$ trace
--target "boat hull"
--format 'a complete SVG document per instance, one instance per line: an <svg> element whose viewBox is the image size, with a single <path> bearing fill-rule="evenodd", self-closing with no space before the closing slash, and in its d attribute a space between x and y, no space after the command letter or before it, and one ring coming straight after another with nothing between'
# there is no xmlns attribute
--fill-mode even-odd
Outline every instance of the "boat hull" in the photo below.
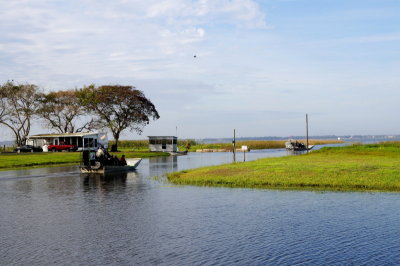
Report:
<svg viewBox="0 0 400 266"><path fill-rule="evenodd" d="M142 159L140 158L135 158L133 159L126 159L127 163L128 164L123 166L111 165L105 165L105 166L97 164L93 166L80 166L80 172L82 173L86 173L91 174L89 173L102 174L111 173L126 172L135 170L140 163Z"/></svg>
<svg viewBox="0 0 400 266"><path fill-rule="evenodd" d="M298 142L290 142L290 141L285 143L285 147L287 150L296 151L303 151L310 150L315 146L313 145L308 145L308 147L302 143Z"/></svg>
<svg viewBox="0 0 400 266"><path fill-rule="evenodd" d="M169 151L170 155L175 156L183 155L187 155L188 151L184 151L180 152L170 152Z"/></svg>

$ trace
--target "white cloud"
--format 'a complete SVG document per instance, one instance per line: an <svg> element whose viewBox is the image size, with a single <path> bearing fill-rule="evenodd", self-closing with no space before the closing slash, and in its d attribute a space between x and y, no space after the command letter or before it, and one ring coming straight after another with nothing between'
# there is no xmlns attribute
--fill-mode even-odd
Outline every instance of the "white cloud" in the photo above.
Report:
<svg viewBox="0 0 400 266"><path fill-rule="evenodd" d="M148 18L155 18L162 19L168 24L175 25L178 27L184 25L207 24L211 24L217 21L238 26L256 28L266 28L265 15L258 4L251 0L201 0L197 1L175 0L169 0L167 1L154 1L150 2L149 7L146 14Z"/></svg>
<svg viewBox="0 0 400 266"><path fill-rule="evenodd" d="M206 1L173 0L163 1L156 0L140 1L103 1L87 0L66 2L62 1L8 1L3 4L0 15L0 20L2 35L0 39L0 56L8 56L12 64L25 67L25 72L33 66L46 69L49 76L64 73L95 76L108 74L115 65L107 65L106 59L121 63L126 62L125 66L117 65L118 69L124 69L122 74L129 75L129 71L144 71L151 69L151 65L144 67L135 67L132 61L142 62L146 60L162 62L156 68L162 68L163 61L174 56L179 56L192 46L203 41L207 35L207 25L212 25L220 21L234 25L258 26L264 17L257 4L250 0L236 0L232 1L222 0ZM8 65L8 70L3 71L5 76L19 76ZM171 62L163 66L171 66ZM123 51L123 55L118 53L118 51ZM6 66L0 66L2 70Z"/></svg>
<svg viewBox="0 0 400 266"><path fill-rule="evenodd" d="M145 91L160 109L162 118L151 130L159 130L182 121L193 126L193 136L204 129L204 137L209 137L204 126L210 118L216 129L215 135L223 137L223 131L237 122L244 127L254 129L254 135L263 135L265 130L272 128L285 134L281 127L291 128L291 123L287 117L309 112L328 113L334 118L340 97L353 97L354 106L367 112L368 108L363 108L363 99L358 98L359 94L378 97L373 87L378 87L387 94L393 94L400 81L396 78L399 66L397 43L400 39L398 32L394 32L398 16L391 15L391 24L381 25L379 20L368 23L366 13L358 13L342 20L338 15L346 14L340 9L331 10L316 2L312 9L302 8L302 15L296 18L299 6L277 1L242 0L74 0L69 1L53 0L18 1L11 0L1 2L0 18L0 82L12 79L21 82L31 82L48 89L62 89L78 87L88 84L132 84ZM276 26L273 31L267 28L265 10L271 11L271 22ZM258 120L270 119L274 124L255 126ZM307 97L307 104L297 104L302 97ZM379 17L384 18L385 9L381 9ZM321 124L330 124L328 116ZM351 108L342 106L351 115ZM314 17L322 12L324 16Z"/></svg>

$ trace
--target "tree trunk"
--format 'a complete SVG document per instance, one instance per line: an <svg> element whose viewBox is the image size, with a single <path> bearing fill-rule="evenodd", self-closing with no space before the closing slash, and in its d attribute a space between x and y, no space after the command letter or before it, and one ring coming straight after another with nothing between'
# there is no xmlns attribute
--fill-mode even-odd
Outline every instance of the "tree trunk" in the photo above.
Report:
<svg viewBox="0 0 400 266"><path fill-rule="evenodd" d="M117 152L118 151L118 147L116 142L115 144L111 145L111 152Z"/></svg>
<svg viewBox="0 0 400 266"><path fill-rule="evenodd" d="M111 152L117 152L118 150L119 134L113 134L114 136L115 142L116 143L112 145L111 148Z"/></svg>

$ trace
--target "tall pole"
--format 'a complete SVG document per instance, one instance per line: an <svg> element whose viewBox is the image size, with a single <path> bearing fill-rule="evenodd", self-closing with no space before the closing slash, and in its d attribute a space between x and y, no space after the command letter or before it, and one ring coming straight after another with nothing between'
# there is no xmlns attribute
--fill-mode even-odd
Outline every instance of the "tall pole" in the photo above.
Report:
<svg viewBox="0 0 400 266"><path fill-rule="evenodd" d="M308 154L309 141L308 134L308 114L306 114L306 148Z"/></svg>
<svg viewBox="0 0 400 266"><path fill-rule="evenodd" d="M235 134L235 130L234 128L233 142L232 140L233 148L233 157L235 163L236 161L236 154L235 156L236 147Z"/></svg>

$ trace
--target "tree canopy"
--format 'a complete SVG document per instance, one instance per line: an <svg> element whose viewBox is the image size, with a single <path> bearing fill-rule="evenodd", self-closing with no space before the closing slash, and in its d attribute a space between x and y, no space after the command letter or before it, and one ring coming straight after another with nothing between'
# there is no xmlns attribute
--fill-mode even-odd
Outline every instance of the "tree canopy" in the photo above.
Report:
<svg viewBox="0 0 400 266"><path fill-rule="evenodd" d="M38 107L37 99L38 87L33 84L16 84L12 81L8 81L1 86L0 95L0 123L11 129L14 134L16 143L17 145L21 145L25 144L26 137L29 135L32 120L36 114Z"/></svg>
<svg viewBox="0 0 400 266"><path fill-rule="evenodd" d="M84 130L90 130L96 128L92 118L91 120L86 116L85 108L81 105L77 96L77 90L66 90L64 91L59 91L47 93L48 94L42 93L38 99L40 103L40 107L37 111L38 116L44 120L47 126L47 127L55 129L60 133L70 133L81 132Z"/></svg>
<svg viewBox="0 0 400 266"><path fill-rule="evenodd" d="M144 93L132 86L110 85L106 85L97 87L93 85L82 88L78 93L78 96L82 105L95 116L95 121L102 126L110 129L116 142L114 150L117 150L119 137L122 131L129 129L140 134L145 126L149 123L151 119L156 120L160 117L153 103L145 97Z"/></svg>
<svg viewBox="0 0 400 266"><path fill-rule="evenodd" d="M129 129L140 134L145 126L152 120L159 119L159 115L153 103L146 97L142 91L136 89L132 86L110 85L101 86L97 87L93 85L87 86L81 89L54 91L48 93L40 92L37 86L33 84L16 84L12 80L0 85L0 123L13 131L17 145L23 145L31 129L31 125L33 120L38 118L43 121L48 128L54 129L60 133L72 133L86 131L103 128L108 128L112 133L116 144L114 149L117 149L118 141L122 131Z"/></svg>

